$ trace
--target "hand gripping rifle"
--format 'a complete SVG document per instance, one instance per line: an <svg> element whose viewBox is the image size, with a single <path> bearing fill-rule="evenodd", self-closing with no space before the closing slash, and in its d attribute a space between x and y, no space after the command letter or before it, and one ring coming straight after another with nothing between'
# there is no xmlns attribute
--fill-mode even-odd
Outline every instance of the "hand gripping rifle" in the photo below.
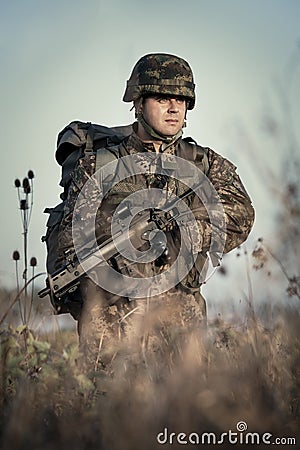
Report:
<svg viewBox="0 0 300 450"><path fill-rule="evenodd" d="M192 193L192 189L189 189L186 193L170 203L170 205L162 210L150 209L139 212L134 216L128 230L124 225L124 218L132 215L129 206L126 206L118 212L117 225L112 236L99 245L95 245L95 240L89 241L79 250L78 254L84 254L81 258L82 264L78 259L74 249L71 249L66 256L66 261L65 266L52 274L48 274L46 282L47 286L38 293L40 299L49 294L51 299L56 303L63 302L64 298L75 291L78 287L82 278L90 271L99 267L103 266L106 262L120 254L120 249L126 249L129 238L133 246L137 249L141 248L147 240L158 256L165 250L165 241L161 238L163 230L171 223L179 218L186 217L186 213L181 213L175 204ZM90 242L94 242L90 250Z"/></svg>

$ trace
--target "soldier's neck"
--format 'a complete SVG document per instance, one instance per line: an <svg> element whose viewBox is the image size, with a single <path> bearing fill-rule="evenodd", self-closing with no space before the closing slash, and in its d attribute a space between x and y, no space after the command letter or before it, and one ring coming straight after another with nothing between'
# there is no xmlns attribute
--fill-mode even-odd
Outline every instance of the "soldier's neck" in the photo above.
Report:
<svg viewBox="0 0 300 450"><path fill-rule="evenodd" d="M138 127L136 133L139 138L144 142L147 143L152 143L156 152L159 153L162 143L162 141L158 139L156 139L149 134L147 132L144 128L140 123L138 123Z"/></svg>

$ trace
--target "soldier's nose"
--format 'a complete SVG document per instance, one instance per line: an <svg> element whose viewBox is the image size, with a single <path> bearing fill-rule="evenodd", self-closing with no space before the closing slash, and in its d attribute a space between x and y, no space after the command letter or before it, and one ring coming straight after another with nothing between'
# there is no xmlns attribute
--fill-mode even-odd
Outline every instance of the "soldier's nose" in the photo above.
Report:
<svg viewBox="0 0 300 450"><path fill-rule="evenodd" d="M169 110L172 111L178 111L178 107L177 100L175 99L171 99L173 98L169 99Z"/></svg>

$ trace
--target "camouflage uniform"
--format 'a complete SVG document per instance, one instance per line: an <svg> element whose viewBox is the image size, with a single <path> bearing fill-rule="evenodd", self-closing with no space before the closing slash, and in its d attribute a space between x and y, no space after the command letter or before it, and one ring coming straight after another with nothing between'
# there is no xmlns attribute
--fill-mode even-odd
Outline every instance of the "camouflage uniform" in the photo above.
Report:
<svg viewBox="0 0 300 450"><path fill-rule="evenodd" d="M199 252L196 262L186 277L166 294L155 296L155 292L145 294L145 298L136 300L115 296L96 285L88 279L82 283L83 311L79 318L79 331L82 344L92 359L104 367L111 361L118 348L119 342L129 341L133 336L147 340L150 336L164 335L183 330L187 331L206 318L205 302L200 293L201 279L200 273L207 260L207 253L211 245L212 226L200 200L196 195L191 195L184 200L194 213L200 233ZM252 227L254 219L253 207L233 164L219 155L211 149L198 147L198 151L190 158L199 169L204 172L214 187L224 208L226 224L225 253L240 245L247 237ZM193 109L195 102L194 85L191 69L185 61L171 55L155 54L144 57L137 63L127 84L123 101L135 101L150 93L157 93L184 96L187 100L187 109ZM105 196L97 213L97 237L101 242L110 236L111 217L118 204L134 191L155 188L164 189L171 194L180 195L185 188L180 181L159 175L143 173L126 179L115 185ZM65 209L65 213L60 230L60 254L70 247L72 239L72 224L74 203L80 190L93 171L93 156L82 158L73 176ZM135 277L149 277L165 271L176 258L179 242L177 226L169 228L166 232L170 258L143 264L137 263L129 266L124 258L117 259L114 263L117 270ZM147 159L142 157L149 152L155 152L154 144L142 142L135 131L118 146L112 150L117 157L136 154L140 156L142 165ZM180 136L162 138L163 142L160 151L172 155L186 157L186 148ZM93 195L97 198L97 189L102 190L99 185L81 209L82 215L88 214L88 210L93 204ZM221 241L224 237L224 227L219 230ZM137 112L138 119L144 125L143 117ZM152 338L152 345L160 345Z"/></svg>

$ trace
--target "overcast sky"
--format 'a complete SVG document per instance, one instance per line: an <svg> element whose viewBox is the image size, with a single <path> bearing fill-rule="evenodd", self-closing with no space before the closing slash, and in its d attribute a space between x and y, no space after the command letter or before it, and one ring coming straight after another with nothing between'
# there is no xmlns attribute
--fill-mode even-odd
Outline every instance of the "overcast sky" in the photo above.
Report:
<svg viewBox="0 0 300 450"><path fill-rule="evenodd" d="M22 248L22 229L14 181L16 177L23 178L30 168L36 173L34 207L30 228L30 245L29 256L36 256L39 262L38 271L44 271L45 251L39 237L44 234L46 218L42 209L58 204L60 169L54 158L57 133L72 120L90 121L108 125L126 124L133 121L133 112L129 111L130 105L121 102L126 82L135 63L142 55L151 52L163 52L176 54L188 60L194 72L197 98L196 109L189 113L185 135L191 135L200 144L211 147L234 162L256 208L256 223L250 238L253 242L261 235L267 237L271 234L276 201L270 195L268 183L280 172L282 155L280 144L276 147L262 132L263 114L278 108L277 89L288 81L288 92L291 99L294 120L299 122L300 88L300 70L294 65L293 78L289 79L288 73L291 62L299 61L300 33L300 2L296 0L158 0L103 1L99 0L31 0L1 1L0 28L1 76L0 124L1 128L1 235L0 280L3 285L14 285L14 267L11 256L13 250Z"/></svg>

